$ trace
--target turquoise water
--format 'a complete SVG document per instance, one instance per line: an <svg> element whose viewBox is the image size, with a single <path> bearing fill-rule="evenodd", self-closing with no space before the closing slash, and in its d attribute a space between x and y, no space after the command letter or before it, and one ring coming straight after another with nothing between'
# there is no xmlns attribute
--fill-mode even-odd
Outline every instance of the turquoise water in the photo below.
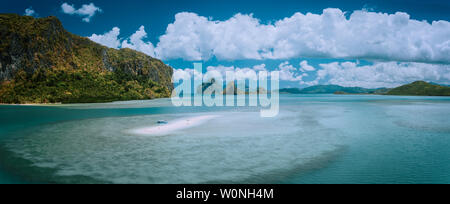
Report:
<svg viewBox="0 0 450 204"><path fill-rule="evenodd" d="M281 99L280 114L275 118L259 118L259 108L239 107L208 108L204 107L173 107L169 99L121 102L104 104L88 104L49 106L0 106L0 183L450 183L450 102L450 98L439 97L358 96L336 95L283 95ZM154 126L157 120L174 121L185 118L193 118L207 115L219 116L197 126L156 136L131 134L131 130Z"/></svg>

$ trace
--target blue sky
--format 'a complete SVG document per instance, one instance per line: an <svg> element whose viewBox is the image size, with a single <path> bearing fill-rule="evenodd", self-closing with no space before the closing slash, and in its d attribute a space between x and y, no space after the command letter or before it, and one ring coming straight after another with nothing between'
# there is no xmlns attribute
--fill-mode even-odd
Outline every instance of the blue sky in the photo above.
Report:
<svg viewBox="0 0 450 204"><path fill-rule="evenodd" d="M370 1L330 0L326 1L310 0L261 0L257 1L217 0L196 0L116 1L70 0L56 1L46 0L34 1L30 0L2 1L1 13L16 13L24 16L28 8L28 14L38 17L57 16L68 31L83 36L90 37L95 41L115 48L130 47L161 59L176 69L192 68L192 62L203 61L205 67L222 71L232 67L244 71L263 67L268 70L280 70L283 74L281 87L303 87L318 84L336 84L346 86L381 87L391 87L417 80L432 81L450 85L450 25L450 2L433 0L424 1L410 0ZM106 38L107 33L114 34L115 39ZM171 23L174 30L167 30ZM307 13L315 14L308 17ZM62 6L65 2L65 11Z"/></svg>

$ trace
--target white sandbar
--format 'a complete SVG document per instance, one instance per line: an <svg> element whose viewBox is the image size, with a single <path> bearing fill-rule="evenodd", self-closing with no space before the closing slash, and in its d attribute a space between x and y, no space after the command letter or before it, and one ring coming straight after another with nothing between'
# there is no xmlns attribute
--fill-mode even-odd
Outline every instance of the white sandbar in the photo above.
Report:
<svg viewBox="0 0 450 204"><path fill-rule="evenodd" d="M153 135L158 136L165 135L181 130L194 127L202 124L212 119L219 117L218 115L205 115L203 116L199 116L187 118L179 119L180 120L169 121L168 124L154 125L156 126L147 127L136 129L129 131L133 134L144 135Z"/></svg>

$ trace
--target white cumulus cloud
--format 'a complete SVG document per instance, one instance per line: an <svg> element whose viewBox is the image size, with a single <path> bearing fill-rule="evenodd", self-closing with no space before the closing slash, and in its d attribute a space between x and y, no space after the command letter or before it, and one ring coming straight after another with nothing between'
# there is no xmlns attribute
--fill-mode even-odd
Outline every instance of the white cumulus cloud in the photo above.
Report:
<svg viewBox="0 0 450 204"><path fill-rule="evenodd" d="M209 66L205 69L212 74L208 77L213 78L221 76L225 80L227 72L231 73L230 74L231 80L245 80L249 79L253 80L257 80L258 74L261 71L265 71L270 72L271 70L275 71L279 71L280 81L298 82L301 84L311 84L314 82L304 82L302 78L309 75L300 69L302 68L297 68L292 65L287 61L282 63L277 67L273 69L268 69L265 64L261 64L250 67L225 66L221 65L215 66ZM193 69L188 68L184 69L174 69L174 73L175 79L185 79L189 77L199 76L202 73L199 73Z"/></svg>
<svg viewBox="0 0 450 204"><path fill-rule="evenodd" d="M257 77L258 72L263 71L267 71L266 67L265 69L265 64L259 64L261 65L256 65L252 67L248 67L242 68L233 66L229 66L229 67L218 65L220 66L211 66L207 67L207 72L211 72L215 71L219 73L223 76L223 80L225 80L226 74L228 72L232 73L231 76L231 80L246 80L248 79L255 80L259 79Z"/></svg>
<svg viewBox="0 0 450 204"><path fill-rule="evenodd" d="M216 21L191 13L184 12L176 14L174 23L168 25L165 35L161 36L156 49L157 56L163 59L207 60L213 56L222 59L232 60L239 59L287 59L303 57L344 58L382 60L390 61L439 62L450 63L450 23L446 21L440 21L428 22L411 19L407 13L398 12L394 14L378 13L365 10L355 11L348 17L340 9L324 9L323 14L301 13L296 13L292 16L279 20L272 24L264 24L258 19L251 15L237 14L226 21Z"/></svg>
<svg viewBox="0 0 450 204"><path fill-rule="evenodd" d="M144 26L141 26L138 31L135 32L129 39L122 42L122 48L128 48L140 51L150 56L155 57L154 49L155 49L152 43L150 42L145 42L144 39L147 38L147 34Z"/></svg>
<svg viewBox="0 0 450 204"><path fill-rule="evenodd" d="M215 66L208 66L205 70L211 74L207 76L210 78L217 78L221 76L223 81L226 81L227 72L229 72L229 76L231 80L246 80L250 79L253 80L257 80L257 74L261 71L269 71L265 68L265 64L259 64L261 65L256 65L252 67L246 67L242 68L234 66L225 66L221 65ZM177 81L181 79L188 79L194 77L200 78L201 73L200 73L195 70L190 68L184 69L174 69L173 81ZM202 74L205 75L205 73Z"/></svg>
<svg viewBox="0 0 450 204"><path fill-rule="evenodd" d="M29 16L34 16L34 17L38 16L34 9L32 7L28 7L30 8L25 9L25 11L24 15Z"/></svg>
<svg viewBox="0 0 450 204"><path fill-rule="evenodd" d="M312 65L311 67L305 59L304 61L300 62L300 70L303 72L311 72L316 70Z"/></svg>
<svg viewBox="0 0 450 204"><path fill-rule="evenodd" d="M207 60L215 56L218 60L254 59L259 60L273 59L318 58L360 59L375 62L369 66L351 62L339 62L324 64L316 67L312 66L306 61L301 61L297 67L287 61L272 69L280 71L280 79L309 86L324 83L346 86L359 86L368 88L385 87L393 87L419 80L431 81L446 84L450 83L450 22L441 20L431 22L412 20L408 14L399 12L392 14L371 12L367 10L355 11L348 15L338 9L325 9L322 14L298 13L275 22L265 24L251 15L237 14L226 21L217 21L191 13L177 13L174 22L168 25L166 33L159 37L159 43L154 44L147 40L148 36L143 25L135 33L123 40L119 38L120 31L117 27L102 35L93 34L90 39L101 44L114 48L130 48L164 60L176 59L193 60ZM206 68L223 73L227 71L237 71L239 77L249 77L251 72L268 70L264 63L253 67L244 68L219 66ZM175 70L179 78L199 74L189 69ZM68 13L77 13L74 7L69 5L66 9ZM316 80L304 81L306 77L310 78L316 76Z"/></svg>
<svg viewBox="0 0 450 204"><path fill-rule="evenodd" d="M201 75L202 74L193 69L185 68L187 69L173 69L174 71L172 78L173 83L174 82L178 82L180 80L193 80L195 76L195 78L200 78Z"/></svg>
<svg viewBox="0 0 450 204"><path fill-rule="evenodd" d="M105 46L112 48L118 49L121 45L121 41L119 37L120 33L120 29L118 27L114 27L112 30L102 35L93 34L92 36L88 37L91 40Z"/></svg>
<svg viewBox="0 0 450 204"><path fill-rule="evenodd" d="M372 65L365 65L361 66L356 63L350 62L341 62L343 63L333 62L335 63L320 64L321 69L317 72L317 76L316 83L320 80L328 81L326 83L349 87L358 86L358 87L373 88L385 87L390 88L395 87L420 80L446 84L450 83L450 65L440 64L412 63L384 62L379 62Z"/></svg>
<svg viewBox="0 0 450 204"><path fill-rule="evenodd" d="M157 46L157 52L160 57L164 59L181 58L187 60L206 60L214 56L220 59L262 59L260 52L261 46L265 45L269 48L270 42L267 41L273 27L265 25L261 25L258 20L249 15L238 14L226 21L213 21L205 17L199 16L194 13L183 12L175 15L175 22L168 25L166 33L160 37L160 41Z"/></svg>
<svg viewBox="0 0 450 204"><path fill-rule="evenodd" d="M287 62L281 63L278 67L278 71L280 71L280 80L291 81L302 81L302 80L305 75L299 73L300 70L292 65L290 65L290 63L286 61Z"/></svg>
<svg viewBox="0 0 450 204"><path fill-rule="evenodd" d="M78 9L75 8L74 5L71 5L67 3L63 3L61 6L62 11L66 14L73 15L78 15L84 18L82 20L89 23L92 17L98 12L102 12L102 10L93 3L88 4L84 4Z"/></svg>
<svg viewBox="0 0 450 204"><path fill-rule="evenodd" d="M136 32L129 37L123 40L119 37L120 33L120 28L115 27L110 31L103 34L94 34L89 37L88 38L95 42L108 47L117 49L122 48L128 48L136 50L144 53L152 57L155 57L155 49L152 43L143 41L149 36L142 25Z"/></svg>
<svg viewBox="0 0 450 204"><path fill-rule="evenodd" d="M136 32L134 40L130 38L130 42L126 41L124 45L138 50L164 60L177 59L182 59L190 61L205 60L215 57L220 60L256 59L256 60L306 58L311 57L320 58L363 59L369 60L435 63L450 63L450 22L441 20L430 22L414 20L406 13L398 12L394 14L379 13L366 10L355 11L349 15L338 9L324 9L323 14L301 13L296 13L292 16L274 22L265 24L251 15L237 14L227 20L217 21L193 13L183 12L175 15L175 21L167 26L165 34L161 35L157 44L145 41L146 33L143 26ZM70 5L66 5L69 13L77 12ZM311 66L301 65L305 71L312 70Z"/></svg>

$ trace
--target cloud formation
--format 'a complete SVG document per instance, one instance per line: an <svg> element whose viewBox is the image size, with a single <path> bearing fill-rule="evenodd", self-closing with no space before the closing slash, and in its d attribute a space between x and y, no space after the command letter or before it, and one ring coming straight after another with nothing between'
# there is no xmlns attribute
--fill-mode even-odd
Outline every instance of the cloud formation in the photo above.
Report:
<svg viewBox="0 0 450 204"><path fill-rule="evenodd" d="M38 16L34 9L32 7L28 7L30 8L25 9L25 11L24 15L29 16L33 16L34 17Z"/></svg>
<svg viewBox="0 0 450 204"><path fill-rule="evenodd" d="M338 9L324 9L322 14L303 13L296 13L292 16L279 20L274 23L263 24L260 20L251 15L237 14L226 21L215 21L210 18L200 16L194 13L181 12L175 15L175 21L167 27L166 33L160 36L157 46L145 41L137 43L145 46L134 46L141 51L150 52L153 47L154 56L163 59L182 59L190 61L207 60L214 56L221 60L256 59L287 59L307 57L353 59L437 63L450 63L450 23L446 21L435 21L431 23L424 21L412 20L407 13L398 12L394 14L378 13L365 10L355 11L347 18L345 12ZM146 33L141 26L139 32Z"/></svg>
<svg viewBox="0 0 450 204"><path fill-rule="evenodd" d="M238 81L250 79L253 80L258 80L257 76L258 72L263 71L267 71L266 67L265 69L265 64L259 64L261 65L256 65L252 67L247 67L243 68L232 66L227 67L222 65L216 66L211 66L207 67L207 71L209 72L213 72L215 71L219 73L223 76L223 80L225 80L226 74L228 72L233 73L229 76L231 76L231 80L238 80Z"/></svg>
<svg viewBox="0 0 450 204"><path fill-rule="evenodd" d="M78 15L82 17L83 17L82 21L89 23L92 17L98 12L102 12L102 10L98 7L93 4L95 3L85 4L84 4L80 7L82 8L76 9L74 6L67 3L63 3L61 6L62 11L66 14L73 15Z"/></svg>
<svg viewBox="0 0 450 204"><path fill-rule="evenodd" d="M121 40L119 37L120 33L120 29L118 27L114 27L112 30L102 35L93 34L92 36L88 37L89 39L102 45L106 46L110 48L114 48L116 49L120 48L121 44Z"/></svg>
<svg viewBox="0 0 450 204"><path fill-rule="evenodd" d="M297 68L292 65L287 61L280 64L277 68L273 69L267 69L265 64L261 64L250 67L244 67L244 68L233 66L225 66L221 65L215 66L209 66L205 69L212 74L211 79L219 75L215 75L215 73L219 73L225 81L226 72L231 72L231 80L243 80L248 79L257 80L257 76L254 74L258 74L261 71L266 71L268 72L272 70L279 71L280 80L284 81L295 82L302 82L303 77L308 75L301 68ZM185 79L189 77L197 76L201 73L189 68L185 69L174 69L175 75L174 73L175 79Z"/></svg>
<svg viewBox="0 0 450 204"><path fill-rule="evenodd" d="M280 81L297 82L301 85L311 86L321 84L333 84L348 87L381 88L381 87L390 88L396 87L416 81L420 80L434 82L444 84L450 84L450 65L438 64L414 63L384 62L378 62L371 65L363 65L353 62L336 62L324 64L320 64L318 69L310 66L318 71L312 72L296 68L288 62L283 62L277 68L271 69L267 69L265 64L256 65L252 67L241 68L233 66L209 66L206 70L212 72L214 78L214 71L225 77L227 71L235 72L231 79L236 79L240 80L247 79L255 79L253 73L257 73L260 71L266 71L275 70L280 71ZM176 81L180 79L187 79L194 76L198 76L201 74L192 69L174 69L174 78ZM311 80L304 80L308 73L316 75L315 79ZM299 64L307 64L306 60Z"/></svg>
<svg viewBox="0 0 450 204"><path fill-rule="evenodd" d="M299 69L294 67L295 66L290 65L290 63L286 61L287 62L281 63L278 67L278 71L280 71L280 80L289 81L302 81L302 79L305 75L299 73Z"/></svg>
<svg viewBox="0 0 450 204"><path fill-rule="evenodd" d="M269 71L265 68L266 64L259 64L261 65L256 65L252 67L247 67L243 68L232 66L225 66L221 65L215 66L209 66L205 69L209 72L208 78L216 78L220 75L222 78L222 80L226 80L227 72L230 73L229 77L231 77L230 80L245 80L249 79L253 80L257 80L257 74L261 71ZM174 69L173 81L177 81L181 79L188 79L194 77L198 77L202 74L191 68L187 68L185 69Z"/></svg>
<svg viewBox="0 0 450 204"><path fill-rule="evenodd" d="M311 72L316 70L312 65L311 67L305 59L304 61L300 62L300 70L303 72Z"/></svg>
<svg viewBox="0 0 450 204"><path fill-rule="evenodd" d="M147 38L147 33L144 26L141 26L136 32L129 37L122 41L123 40L119 37L120 33L120 28L115 27L110 31L103 34L94 34L87 38L93 41L105 46L116 49L123 48L128 48L136 50L144 53L152 57L156 57L155 48L151 42L147 42L143 41Z"/></svg>
<svg viewBox="0 0 450 204"><path fill-rule="evenodd" d="M178 13L173 23L168 25L166 32L159 38L159 42L155 45L145 39L149 36L142 25L134 34L123 40L119 37L120 29L116 27L102 35L93 34L89 39L112 48L131 48L164 60L177 59L181 58L188 61L207 60L214 57L220 60L254 59L258 60L310 58L360 59L374 63L370 65L362 65L352 62L339 62L324 64L315 67L308 64L306 60L300 62L298 66L292 65L287 61L269 69L263 64L245 68L219 66L206 68L223 73L227 70L239 71L237 77L248 77L249 71L279 70L281 80L310 86L325 83L346 86L359 86L368 88L393 87L419 80L431 81L446 84L450 83L450 23L446 21L437 21L431 22L412 20L408 14L399 12L390 14L372 12L366 9L347 14L338 9L325 9L322 14L298 13L273 23L264 24L258 19L250 15L237 14L226 21L217 21L191 13ZM175 71L176 76L183 77L199 74L190 69L179 69ZM304 80L316 77L311 81Z"/></svg>
<svg viewBox="0 0 450 204"><path fill-rule="evenodd" d="M320 64L321 69L317 72L317 77L316 81L322 80L328 83L348 87L359 86L357 87L374 88L385 87L390 88L395 87L420 80L446 84L450 83L450 65L436 64L414 63L382 62L362 66L352 62L341 62L343 63L333 62L335 63L324 64Z"/></svg>
<svg viewBox="0 0 450 204"><path fill-rule="evenodd" d="M191 80L195 77L196 78L200 78L201 75L202 74L193 69L185 68L187 69L174 69L174 72L172 76L172 80L173 82L177 82L180 80Z"/></svg>
<svg viewBox="0 0 450 204"><path fill-rule="evenodd" d="M138 31L137 31L128 39L123 41L121 47L124 48L128 48L140 51L150 56L155 57L154 47L152 43L150 42L144 42L144 39L147 38L147 34L144 26L141 26Z"/></svg>
<svg viewBox="0 0 450 204"><path fill-rule="evenodd" d="M423 62L441 62L450 63L450 23L446 21L437 21L430 23L411 19L408 14L399 12L392 14L370 12L366 10L354 12L347 18L344 12L338 9L325 9L322 14L308 14L297 13L290 17L277 21L273 24L263 24L251 15L238 14L225 21L214 21L193 13L180 13L175 16L175 22L169 25L165 34L161 37L156 49L157 55L164 59L181 58L187 60L206 60L214 56L220 59L232 60L239 59L286 59L304 57L342 58Z"/></svg>

